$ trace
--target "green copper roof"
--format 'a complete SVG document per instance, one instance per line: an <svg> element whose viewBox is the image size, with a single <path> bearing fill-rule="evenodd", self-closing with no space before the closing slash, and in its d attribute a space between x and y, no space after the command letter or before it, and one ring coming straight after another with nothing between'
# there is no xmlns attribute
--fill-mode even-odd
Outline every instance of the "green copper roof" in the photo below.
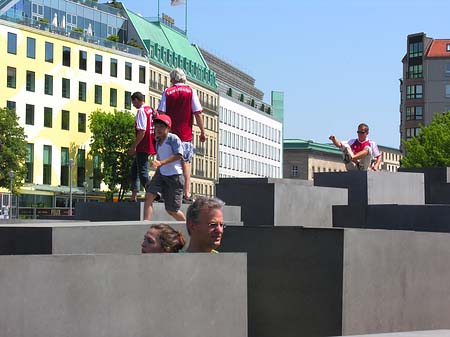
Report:
<svg viewBox="0 0 450 337"><path fill-rule="evenodd" d="M188 78L217 91L218 87L216 80L216 75L214 71L210 70L202 55L198 47L190 43L185 35L170 27L158 21L152 22L129 10L124 7L124 10L130 21L144 45L146 49L149 60L158 64L170 70L179 67L184 70Z"/></svg>
<svg viewBox="0 0 450 337"><path fill-rule="evenodd" d="M317 143L311 140L291 139L283 139L283 150L305 150L322 152L340 155L343 153L339 149L332 144Z"/></svg>

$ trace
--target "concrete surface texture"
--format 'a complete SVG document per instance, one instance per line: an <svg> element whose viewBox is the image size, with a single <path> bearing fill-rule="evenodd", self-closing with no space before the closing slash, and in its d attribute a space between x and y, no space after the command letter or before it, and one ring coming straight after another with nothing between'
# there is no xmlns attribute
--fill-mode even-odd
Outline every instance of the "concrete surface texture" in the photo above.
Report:
<svg viewBox="0 0 450 337"><path fill-rule="evenodd" d="M139 202L135 203L131 202L122 202L118 203L106 202L104 203L77 203L75 213L75 219L78 220L101 221L143 221L143 210L144 202ZM226 205L224 208L224 218L227 223L239 224L241 221L240 207ZM164 204L158 202L153 204L154 210L152 221L173 221L174 219L166 212ZM184 203L181 208L181 209L185 215L189 205Z"/></svg>
<svg viewBox="0 0 450 337"><path fill-rule="evenodd" d="M446 337L450 336L450 330L428 330L426 331L410 331L406 332L390 333L372 334L358 335L351 335L351 337Z"/></svg>
<svg viewBox="0 0 450 337"><path fill-rule="evenodd" d="M363 228L397 230L406 230L436 232L450 232L450 204L425 204L423 205L396 205L338 206L340 205L333 206L333 226L338 227Z"/></svg>
<svg viewBox="0 0 450 337"><path fill-rule="evenodd" d="M0 336L29 337L102 337L137 337L146 336L159 337L178 336L195 337L204 336L227 337L247 337L246 254L147 254L142 256L134 255L9 256L0 256L0 302L3 308L0 312Z"/></svg>
<svg viewBox="0 0 450 337"><path fill-rule="evenodd" d="M450 168L446 167L442 167L440 168L416 168L406 169L400 168L400 172L416 172L424 174L425 182L425 202L428 204L450 204Z"/></svg>
<svg viewBox="0 0 450 337"><path fill-rule="evenodd" d="M342 286L343 230L327 228L321 229L273 226L237 226L226 229L222 244L220 248L222 252L246 252L248 263L248 305L249 337L287 337L310 336L328 336L341 334L342 312Z"/></svg>
<svg viewBox="0 0 450 337"><path fill-rule="evenodd" d="M229 205L241 206L242 219L244 226L261 225L281 225L319 227L332 227L332 205L347 205L347 191L343 189L335 189L311 186L311 182L294 179L244 179L228 178L221 179L216 188L217 195Z"/></svg>
<svg viewBox="0 0 450 337"><path fill-rule="evenodd" d="M423 174L418 173L380 172L349 171L351 172L338 172L314 173L314 185L319 186L348 188L348 201L349 205L388 204L420 205L425 203L424 180Z"/></svg>
<svg viewBox="0 0 450 337"><path fill-rule="evenodd" d="M344 237L343 300L343 335L385 332L426 330L450 328L450 233L433 233L354 229L346 229Z"/></svg>
<svg viewBox="0 0 450 337"><path fill-rule="evenodd" d="M250 337L279 337L282 330L282 336L330 336L438 329L450 329L450 234L384 230L322 228L324 229L272 226L238 226L226 229L221 250L228 252L248 252L248 305Z"/></svg>

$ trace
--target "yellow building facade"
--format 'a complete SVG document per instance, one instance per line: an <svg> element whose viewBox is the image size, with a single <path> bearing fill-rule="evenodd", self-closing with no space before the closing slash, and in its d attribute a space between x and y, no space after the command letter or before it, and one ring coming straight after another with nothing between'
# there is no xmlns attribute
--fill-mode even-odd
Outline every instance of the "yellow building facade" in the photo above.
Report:
<svg viewBox="0 0 450 337"><path fill-rule="evenodd" d="M0 105L16 110L20 125L24 127L28 145L28 153L27 157L28 175L24 186L21 191L21 195L39 195L38 199L32 197L23 199L24 205L40 204L48 206L66 206L69 165L69 159L74 161L72 180L75 194L87 191L101 191L100 183L92 179L94 167L100 164L89 155L91 134L88 125L90 113L99 109L104 111L125 110L134 110L131 104L131 94L136 91L146 94L146 104L151 103L148 95L149 81L149 69L148 60L144 57L101 46L82 39L77 39L61 34L1 20L0 25L0 76L6 84L0 92ZM51 197L62 194L61 200Z"/></svg>

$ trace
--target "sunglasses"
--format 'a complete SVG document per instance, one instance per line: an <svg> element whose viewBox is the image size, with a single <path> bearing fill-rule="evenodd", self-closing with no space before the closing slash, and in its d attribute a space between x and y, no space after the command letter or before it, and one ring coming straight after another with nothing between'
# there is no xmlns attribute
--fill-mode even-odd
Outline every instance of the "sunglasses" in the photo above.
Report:
<svg viewBox="0 0 450 337"><path fill-rule="evenodd" d="M366 133L366 131L357 131L357 134L362 134Z"/></svg>

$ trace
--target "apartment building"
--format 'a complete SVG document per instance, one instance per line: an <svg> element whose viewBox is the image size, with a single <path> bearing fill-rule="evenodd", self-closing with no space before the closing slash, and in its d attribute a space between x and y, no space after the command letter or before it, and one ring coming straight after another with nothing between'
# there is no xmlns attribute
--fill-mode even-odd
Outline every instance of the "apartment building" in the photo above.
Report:
<svg viewBox="0 0 450 337"><path fill-rule="evenodd" d="M114 50L106 38L109 33L120 33L125 18L111 8L84 2L77 3L42 1L37 2L16 1L8 10L3 9L0 19L0 58L2 62L0 69L0 78L4 79L4 85L0 93L0 104L16 111L27 138L27 154L26 163L28 170L25 185L20 192L20 206L67 206L69 184L69 164L73 161L72 185L74 194L82 194L87 190L91 193L101 190L101 182L93 179L93 172L100 169L99 159L89 156L91 134L88 125L89 114L98 109L105 111L122 110L131 110L131 94L135 91L147 92L149 84L148 62L140 49L120 44ZM92 12L97 14L93 20ZM76 26L80 31L72 30Z"/></svg>
<svg viewBox="0 0 450 337"><path fill-rule="evenodd" d="M219 92L219 177L265 177L282 178L283 153L282 149L283 129L284 97L282 92L272 92L270 104L263 101L263 93L255 87L255 79L204 49L201 49L202 54L208 65L216 74Z"/></svg>
<svg viewBox="0 0 450 337"><path fill-rule="evenodd" d="M72 181L74 198L87 192L91 195L99 194L103 187L100 181L95 181L93 171L101 169L99 159L89 156L91 134L88 125L89 116L92 111L135 110L131 105L131 94L135 91L141 91L146 97L146 103L157 108L163 89L168 86L168 75L171 69L181 66L187 74L190 83L196 90L205 109L204 118L208 141L200 144L198 127L194 129L194 144L199 148L193 164L192 189L194 194L213 195L217 176L218 98L214 72L209 70L198 51L176 27L169 27L159 20L151 22L124 8L120 3L108 4L87 1L11 0L0 2L0 58L2 62L0 77L4 78L4 86L0 93L0 104L16 111L27 136L28 150L26 161L28 172L25 184L20 192L20 206L54 206L67 207L68 203L70 165L73 160Z"/></svg>
<svg viewBox="0 0 450 337"><path fill-rule="evenodd" d="M427 37L425 33L409 34L407 38L406 55L402 58L403 68L403 76L400 82L401 101L400 108L400 141L406 140L417 135L420 130L419 124L429 125L434 115L440 113L450 110L450 39L435 39Z"/></svg>

